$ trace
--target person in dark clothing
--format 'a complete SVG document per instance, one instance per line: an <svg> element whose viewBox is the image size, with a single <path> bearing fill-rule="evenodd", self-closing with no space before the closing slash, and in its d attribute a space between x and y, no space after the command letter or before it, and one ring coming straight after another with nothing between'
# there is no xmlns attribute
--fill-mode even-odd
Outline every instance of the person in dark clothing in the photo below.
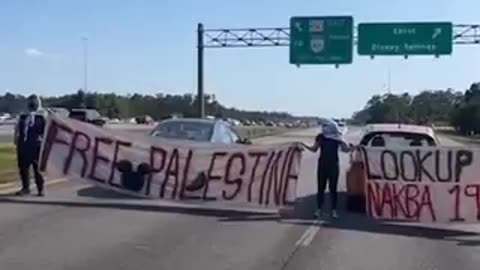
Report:
<svg viewBox="0 0 480 270"><path fill-rule="evenodd" d="M44 179L40 172L39 173L38 163L46 121L45 117L45 113L41 106L41 100L35 95L30 95L27 100L28 112L20 115L15 129L14 142L16 146L17 154L17 162L22 185L22 189L15 194L20 195L26 195L30 193L30 167L33 169L35 182L39 196L44 196Z"/></svg>
<svg viewBox="0 0 480 270"><path fill-rule="evenodd" d="M322 214L322 210L324 198L324 193L328 182L331 201L331 216L335 218L337 217L337 194L338 180L340 172L339 159L339 149L345 152L349 152L353 146L348 144L343 140L342 135L336 123L332 121L327 121L322 124L322 132L316 136L313 146L304 145L308 150L315 152L320 148L320 154L317 166L317 209L315 212L315 216L320 217Z"/></svg>

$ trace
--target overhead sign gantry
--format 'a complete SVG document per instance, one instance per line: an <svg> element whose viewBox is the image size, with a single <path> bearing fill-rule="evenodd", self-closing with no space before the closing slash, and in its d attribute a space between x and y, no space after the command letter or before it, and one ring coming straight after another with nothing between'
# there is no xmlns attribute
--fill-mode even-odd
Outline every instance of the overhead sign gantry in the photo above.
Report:
<svg viewBox="0 0 480 270"><path fill-rule="evenodd" d="M426 55L440 56L453 53L453 45L480 45L480 24L453 24L449 22L414 22L360 23L356 34L354 30L353 18L349 16L328 16L324 17L291 17L290 27L275 27L216 29L204 29L203 24L199 23L197 30L197 83L198 117L204 117L204 99L203 95L204 77L204 48L286 47L290 47L290 64L332 64L337 66L341 64L349 64L353 62L353 45L357 43L357 54L371 57L385 55L393 56ZM304 32L305 28L309 32Z"/></svg>

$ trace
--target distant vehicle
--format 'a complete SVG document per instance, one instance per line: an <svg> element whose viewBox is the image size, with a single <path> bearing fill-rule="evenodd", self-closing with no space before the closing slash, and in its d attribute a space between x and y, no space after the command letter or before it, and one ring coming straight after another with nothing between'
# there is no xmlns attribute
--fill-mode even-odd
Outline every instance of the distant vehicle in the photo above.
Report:
<svg viewBox="0 0 480 270"><path fill-rule="evenodd" d="M245 120L240 120L241 124L241 125L246 126L256 125L254 123L254 122L247 119L243 119Z"/></svg>
<svg viewBox="0 0 480 270"><path fill-rule="evenodd" d="M150 135L156 137L167 139L178 140L225 144L252 144L248 139L242 139L234 129L226 121L215 119L206 119L184 118L178 118L176 119L168 119L161 122L151 131Z"/></svg>
<svg viewBox="0 0 480 270"><path fill-rule="evenodd" d="M337 123L339 127L345 127L346 126L346 122L343 120L339 120Z"/></svg>
<svg viewBox="0 0 480 270"><path fill-rule="evenodd" d="M276 125L273 121L267 121L266 124L266 126L273 127L277 126Z"/></svg>
<svg viewBox="0 0 480 270"><path fill-rule="evenodd" d="M105 121L97 111L93 109L71 109L68 117L78 120L85 122L86 122L99 126L104 126L106 122Z"/></svg>
<svg viewBox="0 0 480 270"><path fill-rule="evenodd" d="M138 117L135 118L135 122L138 124L144 124L149 125L154 124L155 121L154 120L151 116L147 115L146 116Z"/></svg>
<svg viewBox="0 0 480 270"><path fill-rule="evenodd" d="M360 146L371 147L436 147L439 143L438 139L431 127L414 125L394 124L374 124L366 126L361 137ZM364 188L365 184L365 169L363 159L360 151L356 150L350 154L350 166L346 174L347 192L347 209L353 212L365 212L365 192Z"/></svg>
<svg viewBox="0 0 480 270"><path fill-rule="evenodd" d="M114 119L110 119L108 122L112 124L117 124L121 122L120 119L116 118L112 118Z"/></svg>
<svg viewBox="0 0 480 270"><path fill-rule="evenodd" d="M183 114L181 113L173 113L169 115L170 117L168 118L182 118L183 116Z"/></svg>
<svg viewBox="0 0 480 270"><path fill-rule="evenodd" d="M0 114L0 121L5 121L10 119L11 118L11 114L9 113L4 113Z"/></svg>
<svg viewBox="0 0 480 270"><path fill-rule="evenodd" d="M69 117L69 115L70 113L68 109L61 107L48 107L44 109L50 114L54 114L58 116L65 117Z"/></svg>
<svg viewBox="0 0 480 270"><path fill-rule="evenodd" d="M266 124L266 122L262 120L257 120L256 123L260 126L265 126Z"/></svg>
<svg viewBox="0 0 480 270"><path fill-rule="evenodd" d="M241 122L239 120L235 119L231 119L231 124L234 126L240 126L241 124Z"/></svg>
<svg viewBox="0 0 480 270"><path fill-rule="evenodd" d="M160 118L159 120L162 121L168 119L176 118L180 118L184 117L180 114L168 114L170 115L166 115Z"/></svg>
<svg viewBox="0 0 480 270"><path fill-rule="evenodd" d="M237 126L241 125L241 122L239 120L231 118L227 118L225 121L229 123L229 124L233 126Z"/></svg>

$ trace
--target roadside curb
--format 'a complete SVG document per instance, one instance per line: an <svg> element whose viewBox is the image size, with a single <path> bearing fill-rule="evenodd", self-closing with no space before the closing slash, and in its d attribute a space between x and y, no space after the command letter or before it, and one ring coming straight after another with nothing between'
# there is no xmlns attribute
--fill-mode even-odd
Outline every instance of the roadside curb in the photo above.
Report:
<svg viewBox="0 0 480 270"><path fill-rule="evenodd" d="M0 187L0 193L8 193L17 191L19 188L18 184L20 183L14 182L16 183L1 184ZM59 178L55 179L49 180L45 182L45 187L54 185L62 183L67 181L67 179L65 178ZM35 189L36 188L34 183L33 182L30 186L31 189Z"/></svg>

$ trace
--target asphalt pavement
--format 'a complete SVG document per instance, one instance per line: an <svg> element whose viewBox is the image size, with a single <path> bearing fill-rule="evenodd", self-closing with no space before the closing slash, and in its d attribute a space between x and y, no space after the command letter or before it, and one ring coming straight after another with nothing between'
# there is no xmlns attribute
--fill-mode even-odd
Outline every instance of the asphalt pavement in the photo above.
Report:
<svg viewBox="0 0 480 270"><path fill-rule="evenodd" d="M256 269L260 270L277 269L375 270L480 269L480 225L450 225L446 226L390 223L381 223L362 216L340 212L340 218L335 221L318 221L312 218L315 202L316 182L315 178L316 154L305 152L297 193L299 198L294 213L283 217L273 212L246 212L186 206L178 204L131 198L75 182L67 182L50 187L45 198L28 197L17 198L4 195L0 197L0 269L16 270L25 269L100 269L104 270L133 269ZM301 141L312 143L315 135L315 130L301 130L273 137L258 139L255 143L272 143L286 141ZM360 134L359 128L352 128L346 132L346 139L354 143L358 142ZM348 156L342 155L342 168L347 168ZM442 143L447 145L456 143L446 138L441 138ZM343 172L340 184L343 191L345 186Z"/></svg>

